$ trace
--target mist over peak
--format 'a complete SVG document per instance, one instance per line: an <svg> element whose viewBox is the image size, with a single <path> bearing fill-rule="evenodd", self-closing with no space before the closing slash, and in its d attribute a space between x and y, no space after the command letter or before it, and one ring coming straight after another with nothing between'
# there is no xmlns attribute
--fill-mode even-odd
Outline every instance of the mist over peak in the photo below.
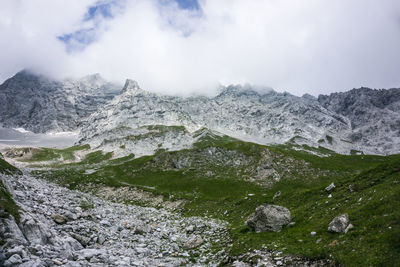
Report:
<svg viewBox="0 0 400 267"><path fill-rule="evenodd" d="M107 0L101 1L87 0L74 2L43 0L39 2L5 0L1 3L0 33L2 37L0 41L0 81L3 81L21 69L26 68L58 80L70 77L76 78L92 73L100 73L107 81L120 82L133 77L144 89L154 92L175 95L215 95L219 85L227 86L237 84L267 85L280 92L286 91L298 96L308 93L314 95L343 91L363 85L374 88L390 88L399 86L400 55L397 51L400 46L399 24L400 2L393 0L385 0L378 2L357 0L347 1L341 0L327 3L311 0L294 3L288 0L278 1L192 1L188 4L181 1L137 1Z"/></svg>

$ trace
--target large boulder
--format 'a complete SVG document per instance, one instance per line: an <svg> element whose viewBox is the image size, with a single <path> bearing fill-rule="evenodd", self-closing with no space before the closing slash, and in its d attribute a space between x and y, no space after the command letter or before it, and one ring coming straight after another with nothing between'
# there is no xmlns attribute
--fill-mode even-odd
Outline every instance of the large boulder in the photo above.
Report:
<svg viewBox="0 0 400 267"><path fill-rule="evenodd" d="M258 207L257 207L254 213L250 215L246 222L248 226L252 228L255 232L277 232L281 230L283 226L289 224L291 220L291 216L290 211L286 208L281 206L275 205L264 204Z"/></svg>
<svg viewBox="0 0 400 267"><path fill-rule="evenodd" d="M328 229L329 232L339 233L348 232L345 230L349 227L350 223L349 218L347 213L346 213L334 218L329 224ZM352 228L352 225L351 226Z"/></svg>
<svg viewBox="0 0 400 267"><path fill-rule="evenodd" d="M41 245L52 244L52 242L51 238L52 234L49 229L47 225L40 221L34 218L32 214L26 213L21 213L21 219L20 228L26 239L32 244L39 244Z"/></svg>

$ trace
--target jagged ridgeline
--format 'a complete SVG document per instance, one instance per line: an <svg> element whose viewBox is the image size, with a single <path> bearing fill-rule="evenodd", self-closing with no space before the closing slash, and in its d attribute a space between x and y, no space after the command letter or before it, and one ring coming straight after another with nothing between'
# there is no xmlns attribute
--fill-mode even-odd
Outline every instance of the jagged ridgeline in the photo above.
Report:
<svg viewBox="0 0 400 267"><path fill-rule="evenodd" d="M24 169L28 175L21 178L9 178L19 187L20 201L30 198L29 187L41 200L44 190L65 194L71 206L77 205L81 196L80 208L89 213L75 220L70 207L51 206L57 213L54 219L44 212L43 217L81 243L77 255L83 255L100 244L111 251L117 248L114 237L124 246L120 256L127 252L125 245L132 241L138 249L131 253L142 261L146 250L152 263L159 263L158 251L173 248L174 254L162 255L175 263L219 264L228 265L236 261L252 264L265 261L273 265L295 265L395 266L400 260L400 209L400 120L400 89L376 90L363 88L316 98L308 95L301 97L269 90L259 91L250 87L232 86L224 88L214 97L182 97L161 95L142 90L135 81L127 80L124 87L109 83L96 74L77 81L55 81L23 71L0 86L0 99L10 103L0 109L0 118L4 127L21 127L36 132L79 131L79 140L74 147L62 148L6 148L2 152L6 158ZM257 232L245 223L256 209L266 203L289 213L285 220L290 223L278 227L279 232ZM117 220L129 217L132 210L143 215L133 219L148 226L128 228ZM347 218L346 231L328 232L328 227L336 218ZM167 249L139 244L144 240L170 245ZM95 233L76 227L77 222L102 231ZM28 202L32 207L52 202L47 198L41 202ZM134 205L159 208L158 212L139 208ZM196 225L186 227L186 223L195 221ZM101 212L112 207L116 212ZM169 217L178 213L182 218ZM115 236L103 234L114 231ZM171 230L180 238L172 237ZM96 254L93 259L103 259Z"/></svg>
<svg viewBox="0 0 400 267"><path fill-rule="evenodd" d="M0 107L0 122L6 127L21 127L36 132L80 131L82 142L90 144L94 147L102 146L110 150L117 150L119 155L124 154L118 148L124 144L116 139L145 134L147 125L182 126L190 133L165 133L163 141L170 150L175 146L169 137L180 138L177 150L193 142L189 134L203 128L243 140L262 144L285 143L305 144L315 147L321 146L342 153L391 154L400 152L400 89L378 90L363 88L316 98L309 95L299 97L286 93L278 93L270 89L260 91L248 86L227 86L216 97L192 97L184 98L156 94L140 89L138 83L128 79L124 87L107 82L98 75L87 76L79 80L55 81L23 71L6 81L0 87L0 101L5 104ZM147 154L155 148L150 144L141 151L130 149L124 151Z"/></svg>

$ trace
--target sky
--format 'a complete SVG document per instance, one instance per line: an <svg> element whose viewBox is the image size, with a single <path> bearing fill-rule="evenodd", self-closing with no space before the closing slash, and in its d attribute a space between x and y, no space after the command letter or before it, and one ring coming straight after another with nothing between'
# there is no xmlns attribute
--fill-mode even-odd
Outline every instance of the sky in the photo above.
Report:
<svg viewBox="0 0 400 267"><path fill-rule="evenodd" d="M143 0L0 0L0 83L22 69L27 69L57 79L69 77L79 77L98 72L107 80L122 83L128 78L137 80L143 89L155 92L179 95L201 94L213 95L220 85L239 84L249 84L261 87L271 87L278 91L286 91L299 96L305 93L315 95L348 90L359 87L384 88L400 87L400 0L301 0Z"/></svg>

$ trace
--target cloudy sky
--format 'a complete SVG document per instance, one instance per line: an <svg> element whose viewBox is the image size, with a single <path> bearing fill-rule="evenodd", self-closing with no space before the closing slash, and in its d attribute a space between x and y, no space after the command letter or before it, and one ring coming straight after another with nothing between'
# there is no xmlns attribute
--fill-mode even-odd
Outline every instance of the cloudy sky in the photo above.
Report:
<svg viewBox="0 0 400 267"><path fill-rule="evenodd" d="M109 80L122 82L127 78L136 79L144 89L159 92L177 94L203 93L212 94L220 84L250 84L269 87L299 95L310 93L315 95L365 86L376 88L400 87L400 0L394 0L251 0L41 0L0 0L0 82L24 68L57 78L82 76L92 73L100 73Z"/></svg>

